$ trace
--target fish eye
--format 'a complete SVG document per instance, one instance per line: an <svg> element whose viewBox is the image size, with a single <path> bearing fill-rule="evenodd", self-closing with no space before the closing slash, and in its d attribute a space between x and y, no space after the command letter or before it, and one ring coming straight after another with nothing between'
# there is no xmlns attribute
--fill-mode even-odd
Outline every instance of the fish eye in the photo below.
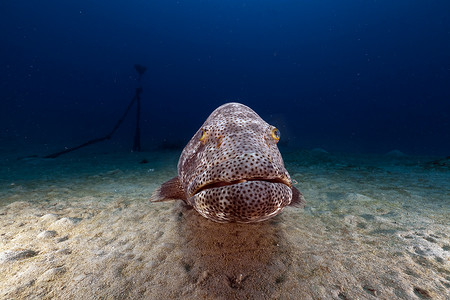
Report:
<svg viewBox="0 0 450 300"><path fill-rule="evenodd" d="M200 138L200 141L204 143L205 143L208 135L207 133L207 129L206 131L203 127L202 130L202 134Z"/></svg>
<svg viewBox="0 0 450 300"><path fill-rule="evenodd" d="M278 129L274 127L271 132L271 135L273 139L277 142L280 140L280 133Z"/></svg>

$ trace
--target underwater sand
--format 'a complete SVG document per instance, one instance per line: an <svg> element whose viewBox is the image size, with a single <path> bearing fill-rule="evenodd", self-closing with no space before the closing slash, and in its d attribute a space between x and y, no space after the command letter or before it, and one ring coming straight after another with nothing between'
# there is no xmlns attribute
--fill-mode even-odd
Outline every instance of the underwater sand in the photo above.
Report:
<svg viewBox="0 0 450 300"><path fill-rule="evenodd" d="M0 161L0 299L317 299L450 299L450 171L447 163L427 163L434 159L402 156L351 156L327 154L320 151L283 152L286 166L307 200L306 209L287 208L278 216L266 222L253 224L217 224L205 219L179 202L149 203L147 199L158 185L176 175L176 168L179 152L109 153L91 150L84 152L69 154L56 159L24 158L16 151L5 151Z"/></svg>

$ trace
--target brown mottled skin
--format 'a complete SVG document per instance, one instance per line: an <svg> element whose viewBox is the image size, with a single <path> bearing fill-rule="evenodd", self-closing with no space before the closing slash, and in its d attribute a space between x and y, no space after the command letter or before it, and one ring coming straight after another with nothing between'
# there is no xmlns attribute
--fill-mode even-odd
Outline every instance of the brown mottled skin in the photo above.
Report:
<svg viewBox="0 0 450 300"><path fill-rule="evenodd" d="M303 196L292 184L291 178L286 170L280 153L276 145L279 139L279 133L277 129L264 121L253 110L246 106L238 103L228 103L219 107L212 113L183 150L178 163L178 176L165 183L155 191L150 200L155 202L173 199L180 199L196 209L200 214L209 219L218 222L238 222L245 223L263 221L278 214L286 205L304 206L305 202Z"/></svg>

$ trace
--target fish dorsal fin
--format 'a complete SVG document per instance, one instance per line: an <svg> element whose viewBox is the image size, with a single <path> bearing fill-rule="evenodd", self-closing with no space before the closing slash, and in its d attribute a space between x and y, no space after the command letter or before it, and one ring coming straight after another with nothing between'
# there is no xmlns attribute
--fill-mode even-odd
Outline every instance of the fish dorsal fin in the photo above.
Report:
<svg viewBox="0 0 450 300"><path fill-rule="evenodd" d="M302 193L296 188L292 186L292 199L290 204L288 205L291 206L292 206L300 208L304 208L306 203L305 199Z"/></svg>
<svg viewBox="0 0 450 300"><path fill-rule="evenodd" d="M178 199L186 201L187 199L182 187L178 176L177 176L164 183L158 188L154 191L150 199L151 202L158 202Z"/></svg>

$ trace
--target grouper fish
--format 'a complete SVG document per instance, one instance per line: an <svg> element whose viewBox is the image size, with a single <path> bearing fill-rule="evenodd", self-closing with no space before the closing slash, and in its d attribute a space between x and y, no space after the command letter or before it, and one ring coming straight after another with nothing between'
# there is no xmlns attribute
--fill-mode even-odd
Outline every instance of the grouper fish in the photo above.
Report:
<svg viewBox="0 0 450 300"><path fill-rule="evenodd" d="M162 184L153 194L149 201L155 202L176 199L182 200L206 218L218 222L233 222L246 223L263 221L278 214L288 205L300 207L304 207L305 203L304 197L294 186L289 174L285 168L283 160L277 146L280 136L278 129L265 122L260 116L247 106L239 103L227 103L214 110L182 151L178 164L178 176Z"/></svg>

